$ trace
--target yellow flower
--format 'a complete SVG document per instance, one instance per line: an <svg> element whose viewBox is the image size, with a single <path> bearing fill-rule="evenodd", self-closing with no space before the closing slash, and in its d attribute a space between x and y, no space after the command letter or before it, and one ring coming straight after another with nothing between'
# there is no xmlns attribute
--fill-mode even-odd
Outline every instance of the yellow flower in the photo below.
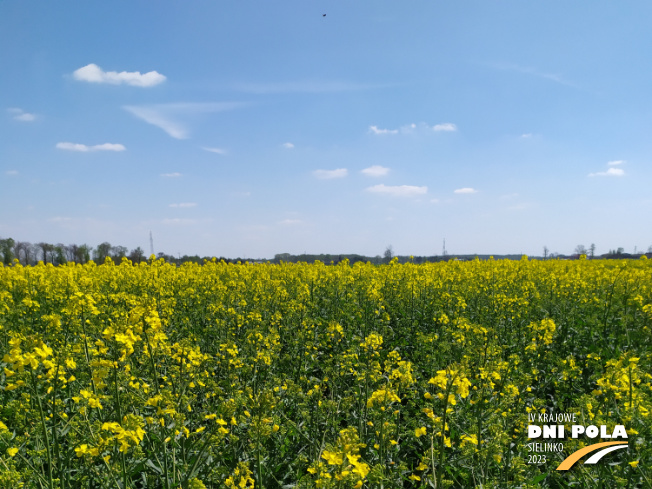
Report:
<svg viewBox="0 0 652 489"><path fill-rule="evenodd" d="M634 468L636 468L638 466L639 462L639 460L634 461L630 462L629 461L629 465Z"/></svg>
<svg viewBox="0 0 652 489"><path fill-rule="evenodd" d="M334 452L326 450L322 453L322 458L323 458L327 461L329 465L341 465L343 461L343 457L341 453Z"/></svg>
<svg viewBox="0 0 652 489"><path fill-rule="evenodd" d="M8 448L6 452L10 457L13 457L18 453L19 449L14 447L10 448Z"/></svg>
<svg viewBox="0 0 652 489"><path fill-rule="evenodd" d="M423 435L426 435L427 431L426 427L420 427L415 430L415 436L418 438Z"/></svg>

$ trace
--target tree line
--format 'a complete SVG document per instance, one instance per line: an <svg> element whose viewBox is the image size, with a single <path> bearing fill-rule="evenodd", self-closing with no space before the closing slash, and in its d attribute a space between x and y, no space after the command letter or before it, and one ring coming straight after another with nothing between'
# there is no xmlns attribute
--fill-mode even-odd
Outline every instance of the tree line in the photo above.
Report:
<svg viewBox="0 0 652 489"><path fill-rule="evenodd" d="M104 242L94 247L84 244L54 244L45 242L33 243L6 238L0 238L0 262L10 266L16 258L22 265L36 265L39 261L46 264L61 265L70 262L83 264L92 260L96 263L102 263L109 257L116 263L120 263L124 257L137 264L148 259L141 246L131 250L123 246L113 246L108 242ZM369 256L357 254L296 254L284 253L277 254L271 259L248 259L220 257L215 259L229 263L244 262L259 262L286 263L303 262L312 263L318 260L326 264L336 264L346 260L351 264L358 262L370 262L376 264L388 263L395 257L399 263L423 263L454 260L493 259L520 259L523 254L485 255L472 254L462 255L447 254L426 256L414 256L394 255L392 247L388 246L383 255ZM603 258L616 259L637 258L644 254L652 258L652 245L648 248L647 253L625 253L623 248L615 249L599 256L595 255L595 245L593 244L588 248L579 244L571 255L552 253L544 246L542 257L530 257L534 259L578 259L582 254L590 258ZM159 251L155 258L163 258L167 263L180 264L186 262L202 263L206 260L212 260L214 256L185 255L173 256Z"/></svg>

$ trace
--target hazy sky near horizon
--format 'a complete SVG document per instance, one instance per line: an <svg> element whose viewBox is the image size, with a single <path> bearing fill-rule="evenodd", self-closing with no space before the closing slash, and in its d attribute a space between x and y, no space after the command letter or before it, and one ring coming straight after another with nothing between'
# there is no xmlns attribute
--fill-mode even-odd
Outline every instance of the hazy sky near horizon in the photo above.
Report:
<svg viewBox="0 0 652 489"><path fill-rule="evenodd" d="M631 252L652 246L652 235L646 217L652 213L652 67L650 63L652 2L479 0L465 2L373 0L339 1L178 1L38 2L3 0L0 11L0 236L22 241L96 245L103 241L148 251L151 230L156 252L258 258L285 252L382 254L388 244L398 254L431 255L441 253L444 238L449 253L523 253L541 256L544 245L552 252L571 253L577 245L595 243L598 254L620 246Z"/></svg>

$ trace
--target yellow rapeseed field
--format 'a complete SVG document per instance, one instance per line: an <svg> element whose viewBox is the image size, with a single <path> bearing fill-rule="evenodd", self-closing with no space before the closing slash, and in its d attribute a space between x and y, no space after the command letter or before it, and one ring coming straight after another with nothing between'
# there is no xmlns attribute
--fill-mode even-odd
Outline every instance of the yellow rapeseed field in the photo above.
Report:
<svg viewBox="0 0 652 489"><path fill-rule="evenodd" d="M388 488L652 487L651 379L652 269L650 260L533 261L525 257L520 261L454 261L423 265L319 264L228 264L216 261L177 267L155 259L135 266L131 262L77 265L0 266L0 488ZM593 465L578 464L566 473L554 469L570 453L595 439L565 439L564 452L547 452L545 463L532 459L527 438L528 414L571 412L585 425L626 426L628 447Z"/></svg>

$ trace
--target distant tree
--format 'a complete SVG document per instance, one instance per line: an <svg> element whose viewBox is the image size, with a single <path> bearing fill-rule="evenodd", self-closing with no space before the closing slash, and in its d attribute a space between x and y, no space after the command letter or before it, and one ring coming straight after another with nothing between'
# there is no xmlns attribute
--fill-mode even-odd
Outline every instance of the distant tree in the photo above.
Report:
<svg viewBox="0 0 652 489"><path fill-rule="evenodd" d="M22 264L27 265L30 263L31 244L28 242L17 241L14 246L14 252L15 256Z"/></svg>
<svg viewBox="0 0 652 489"><path fill-rule="evenodd" d="M12 238L0 239L0 251L3 256L3 263L7 265L11 264L13 260L14 256L14 248L15 242Z"/></svg>
<svg viewBox="0 0 652 489"><path fill-rule="evenodd" d="M620 256L621 255L624 253L624 249L623 247L619 247L616 251L616 255Z"/></svg>
<svg viewBox="0 0 652 489"><path fill-rule="evenodd" d="M53 247L53 251L54 255L53 258L53 263L60 265L65 264L67 261L65 254L65 250L66 246L60 243Z"/></svg>
<svg viewBox="0 0 652 489"><path fill-rule="evenodd" d="M652 253L652 245L650 245L647 250L647 253Z"/></svg>
<svg viewBox="0 0 652 489"><path fill-rule="evenodd" d="M544 259L548 259L547 258L549 254L549 250L547 246L544 246L543 249L543 253Z"/></svg>
<svg viewBox="0 0 652 489"><path fill-rule="evenodd" d="M592 243L589 248L590 257L593 258L594 258L595 254L596 246L594 243Z"/></svg>
<svg viewBox="0 0 652 489"><path fill-rule="evenodd" d="M49 243L41 242L40 242L36 244L36 245L41 252L42 256L42 260L46 265L48 262L49 257L51 263L52 253L54 249L54 245L53 245Z"/></svg>
<svg viewBox="0 0 652 489"><path fill-rule="evenodd" d="M128 248L127 248L123 246L113 246L110 251L110 255L112 258L114 262L119 263L123 257L126 257L128 253Z"/></svg>
<svg viewBox="0 0 652 489"><path fill-rule="evenodd" d="M393 249L392 245L388 245L385 250L383 255L383 259L385 263L389 263L392 259L394 255L393 254Z"/></svg>
<svg viewBox="0 0 652 489"><path fill-rule="evenodd" d="M578 245L575 249L575 254L580 255L585 255L587 254L587 250L584 245Z"/></svg>
<svg viewBox="0 0 652 489"><path fill-rule="evenodd" d="M76 251L75 257L75 261L79 263L86 263L90 261L93 250L91 246L85 244L78 247Z"/></svg>
<svg viewBox="0 0 652 489"><path fill-rule="evenodd" d="M145 255L143 250L139 247L135 248L137 249L132 250L129 254L128 258L134 263L139 263L143 260Z"/></svg>
<svg viewBox="0 0 652 489"><path fill-rule="evenodd" d="M99 264L103 263L110 254L112 247L109 242L104 242L97 246L93 254L93 258L95 262Z"/></svg>

